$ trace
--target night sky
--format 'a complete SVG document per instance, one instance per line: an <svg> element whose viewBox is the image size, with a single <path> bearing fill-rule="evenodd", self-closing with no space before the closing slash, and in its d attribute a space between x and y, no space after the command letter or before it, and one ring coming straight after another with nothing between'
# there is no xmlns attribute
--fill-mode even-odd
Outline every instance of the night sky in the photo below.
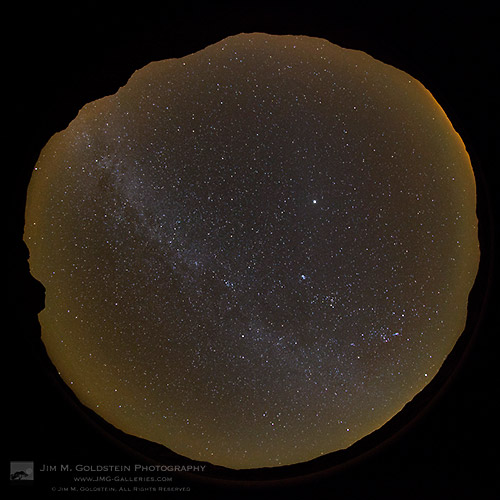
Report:
<svg viewBox="0 0 500 500"><path fill-rule="evenodd" d="M479 261L474 178L466 148L430 92L412 77L361 52L344 49L317 38L241 34L183 58L153 63L139 71L114 95L86 105L66 130L54 136L43 150L29 186L25 235L32 274L46 286L46 307L40 315L43 342L63 378L83 403L121 430L163 444L184 456L238 469L298 463L348 446L387 422L432 379L464 329L468 293L474 281Z"/></svg>

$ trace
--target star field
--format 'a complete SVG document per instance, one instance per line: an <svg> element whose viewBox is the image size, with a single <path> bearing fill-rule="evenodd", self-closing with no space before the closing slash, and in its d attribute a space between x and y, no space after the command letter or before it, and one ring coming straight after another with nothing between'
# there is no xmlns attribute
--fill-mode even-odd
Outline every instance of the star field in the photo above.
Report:
<svg viewBox="0 0 500 500"><path fill-rule="evenodd" d="M163 444L184 456L238 469L299 463L348 446L387 422L430 381L454 346L465 325L467 298L479 264L474 175L463 143L430 93L412 77L363 53L340 48L322 39L242 33L181 59L155 62L138 71L117 93L86 105L67 129L55 135L41 153L29 187L25 233L33 275L46 286L46 308L40 315L43 341L54 364L82 402L123 431Z"/></svg>

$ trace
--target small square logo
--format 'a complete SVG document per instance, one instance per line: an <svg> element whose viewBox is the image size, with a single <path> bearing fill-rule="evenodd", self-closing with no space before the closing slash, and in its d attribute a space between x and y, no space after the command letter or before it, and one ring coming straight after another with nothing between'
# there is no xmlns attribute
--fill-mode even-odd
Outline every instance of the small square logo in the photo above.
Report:
<svg viewBox="0 0 500 500"><path fill-rule="evenodd" d="M10 462L10 478L12 481L27 480L34 480L34 462Z"/></svg>

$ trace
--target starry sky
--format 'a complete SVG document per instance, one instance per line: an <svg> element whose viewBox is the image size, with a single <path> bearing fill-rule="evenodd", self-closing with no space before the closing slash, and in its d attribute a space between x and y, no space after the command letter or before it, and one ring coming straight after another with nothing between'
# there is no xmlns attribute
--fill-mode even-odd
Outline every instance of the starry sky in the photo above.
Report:
<svg viewBox="0 0 500 500"><path fill-rule="evenodd" d="M358 51L343 49L325 40L306 37L241 33L183 58L154 62L136 72L117 93L86 105L67 129L55 135L42 151L29 185L25 232L32 274L46 286L46 306L40 317L44 345L61 375L82 402L121 430L163 444L181 455L233 468L251 468L299 463L347 447L387 422L432 379L464 329L467 300L479 263L474 175L464 144L431 94L411 76Z"/></svg>

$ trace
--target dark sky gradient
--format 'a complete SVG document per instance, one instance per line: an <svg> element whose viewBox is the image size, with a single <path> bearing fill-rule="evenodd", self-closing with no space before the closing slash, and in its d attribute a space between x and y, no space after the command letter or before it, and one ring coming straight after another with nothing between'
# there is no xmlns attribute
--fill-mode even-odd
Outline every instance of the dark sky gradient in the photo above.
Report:
<svg viewBox="0 0 500 500"><path fill-rule="evenodd" d="M426 89L412 77L361 52L342 49L322 39L255 34L232 37L182 59L156 62L137 72L120 92L85 106L66 130L53 137L40 156L30 185L25 232L32 273L47 289L45 310L41 313L42 337L51 358L81 401L120 429L160 443L187 456L236 469L298 463L348 446L386 422L432 379L464 328L467 299L479 263L474 179L466 149L441 108Z"/></svg>

